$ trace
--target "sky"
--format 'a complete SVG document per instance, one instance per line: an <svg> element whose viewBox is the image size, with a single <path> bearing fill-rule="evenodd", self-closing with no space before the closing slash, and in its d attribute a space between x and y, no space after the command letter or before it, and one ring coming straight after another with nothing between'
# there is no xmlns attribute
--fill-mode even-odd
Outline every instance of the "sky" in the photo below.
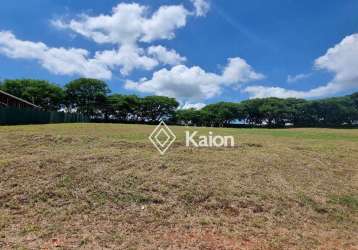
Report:
<svg viewBox="0 0 358 250"><path fill-rule="evenodd" d="M62 86L74 79L81 77L99 78L107 82L113 93L148 95L162 95L177 98L183 107L201 107L205 104L221 101L238 101L250 98L275 97L290 97L314 99L348 94L358 90L358 0L332 0L328 1L290 0L143 0L124 1L104 0L93 1L49 0L3 0L0 9L0 79L10 79L25 78L44 79Z"/></svg>

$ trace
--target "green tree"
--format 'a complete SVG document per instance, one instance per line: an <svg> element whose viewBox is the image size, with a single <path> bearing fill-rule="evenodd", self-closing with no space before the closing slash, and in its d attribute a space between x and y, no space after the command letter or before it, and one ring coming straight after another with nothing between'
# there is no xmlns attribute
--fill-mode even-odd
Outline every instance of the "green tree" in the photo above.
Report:
<svg viewBox="0 0 358 250"><path fill-rule="evenodd" d="M200 126L205 125L207 121L203 110L197 110L193 108L189 108L191 109L185 109L177 110L176 115L176 119L179 123L183 123L186 125L191 125Z"/></svg>
<svg viewBox="0 0 358 250"><path fill-rule="evenodd" d="M355 93L354 93L348 97L351 99L351 100L353 104L355 109L358 110L358 92L357 92Z"/></svg>
<svg viewBox="0 0 358 250"><path fill-rule="evenodd" d="M336 98L332 98L321 100L319 101L320 113L322 125L333 126L339 126L345 124L352 124L356 116L356 112L353 101L348 97L340 97Z"/></svg>
<svg viewBox="0 0 358 250"><path fill-rule="evenodd" d="M64 102L64 92L62 88L56 85L43 80L23 79L18 79L14 80L5 80L1 85L2 90L11 94L15 96L23 99L33 103L41 107L45 110L56 110L60 109Z"/></svg>
<svg viewBox="0 0 358 250"><path fill-rule="evenodd" d="M245 122L255 125L261 125L263 121L265 118L262 112L260 111L260 107L261 107L264 101L263 99L252 99L250 100L246 100L242 102L241 103L243 109L244 117Z"/></svg>
<svg viewBox="0 0 358 250"><path fill-rule="evenodd" d="M76 80L72 81L65 85L66 103L69 110L75 110L90 117L94 117L103 115L103 111L105 108L107 95L110 91L106 83L103 81L97 79L85 78L81 78Z"/></svg>
<svg viewBox="0 0 358 250"><path fill-rule="evenodd" d="M355 93L350 96L350 98L353 104L354 110L354 116L353 121L354 119L353 123L358 124L358 92Z"/></svg>
<svg viewBox="0 0 358 250"><path fill-rule="evenodd" d="M146 97L141 99L140 105L139 116L143 121L156 122L157 122L163 119L166 120L171 119L175 113L176 109L178 108L179 104L174 98L172 98L161 96L148 96Z"/></svg>
<svg viewBox="0 0 358 250"><path fill-rule="evenodd" d="M304 100L305 99L287 98L289 99L285 99L285 104L287 108L286 118L286 122L291 123L296 126L297 125L299 125L302 118L305 114L302 112L304 105L306 105L308 101Z"/></svg>
<svg viewBox="0 0 358 250"><path fill-rule="evenodd" d="M203 111L208 113L206 115L210 119L213 126L226 126L232 122L236 120L239 120L244 117L244 115L238 103L224 102L219 102L219 103L207 105L207 106L203 108Z"/></svg>
<svg viewBox="0 0 358 250"><path fill-rule="evenodd" d="M106 108L107 114L120 121L132 121L136 120L138 115L140 104L140 98L134 95L126 95L114 94L109 96L108 95Z"/></svg>
<svg viewBox="0 0 358 250"><path fill-rule="evenodd" d="M289 113L290 111L287 105L287 101L284 99L277 98L271 97L273 98L268 98L262 99L262 103L259 107L260 116L266 121L269 127L275 126L276 127L284 127L286 122L289 120L290 115Z"/></svg>

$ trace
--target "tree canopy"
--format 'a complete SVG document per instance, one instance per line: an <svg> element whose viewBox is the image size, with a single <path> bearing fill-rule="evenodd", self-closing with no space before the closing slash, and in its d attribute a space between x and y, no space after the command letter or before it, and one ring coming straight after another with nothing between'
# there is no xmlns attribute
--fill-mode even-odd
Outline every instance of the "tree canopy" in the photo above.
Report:
<svg viewBox="0 0 358 250"><path fill-rule="evenodd" d="M57 110L62 107L64 96L64 92L62 88L54 84L42 80L22 79L16 80L4 80L0 85L2 90L8 93L28 101L33 103L36 105L41 107L45 110Z"/></svg>
<svg viewBox="0 0 358 250"><path fill-rule="evenodd" d="M65 90L66 98L65 102L67 107L72 110L73 109L88 116L92 117L98 114L104 106L106 101L107 95L110 91L106 83L100 80L87 78L79 78L81 79L74 80L65 85L64 90Z"/></svg>
<svg viewBox="0 0 358 250"><path fill-rule="evenodd" d="M292 98L285 99L272 97L268 98L245 100L241 102L221 102L210 104L199 110L191 109L183 110L179 108L179 102L173 98L162 96L153 96L139 97L135 95L111 94L108 86L104 81L87 78L81 78L70 82L62 88L47 81L27 79L13 80L4 80L0 85L1 89L11 94L31 102L41 107L45 110L58 110L66 107L67 112L75 112L83 114L96 121L111 122L131 122L156 123L162 120L183 125L208 126L232 126L236 124L243 124L252 126L283 127L288 126L313 127L333 127L358 125L358 92L351 95L317 100L308 100Z"/></svg>
<svg viewBox="0 0 358 250"><path fill-rule="evenodd" d="M153 122L162 120L163 119L167 120L173 117L174 114L179 105L179 103L173 98L166 97L162 96L148 96L141 99L140 104L139 112L139 116L142 120L147 121Z"/></svg>

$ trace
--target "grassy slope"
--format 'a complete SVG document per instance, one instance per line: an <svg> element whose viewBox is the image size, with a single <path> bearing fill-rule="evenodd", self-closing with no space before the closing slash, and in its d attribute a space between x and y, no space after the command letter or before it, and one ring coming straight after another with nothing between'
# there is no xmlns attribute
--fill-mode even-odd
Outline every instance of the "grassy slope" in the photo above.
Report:
<svg viewBox="0 0 358 250"><path fill-rule="evenodd" d="M159 156L147 138L154 127L137 125L85 124L53 125L0 127L0 247L9 248L51 248L56 246L64 248L138 248L153 249L170 247L175 248L235 249L280 248L353 248L358 246L358 130L306 129L273 130L259 129L198 129L202 134L212 130L216 134L238 136L239 148L197 149L183 147L184 127L173 127L179 138L166 156Z"/></svg>

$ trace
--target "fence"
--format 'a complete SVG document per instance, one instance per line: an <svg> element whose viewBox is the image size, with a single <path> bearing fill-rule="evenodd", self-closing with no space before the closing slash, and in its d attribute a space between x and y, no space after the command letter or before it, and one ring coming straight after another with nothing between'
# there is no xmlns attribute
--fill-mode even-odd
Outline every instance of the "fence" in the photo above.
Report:
<svg viewBox="0 0 358 250"><path fill-rule="evenodd" d="M0 125L5 125L28 124L36 124L59 123L66 123L85 122L89 122L89 118L83 115L79 114L72 114L60 112L49 112L31 109L21 109L13 107L6 107L4 108L0 108Z"/></svg>

